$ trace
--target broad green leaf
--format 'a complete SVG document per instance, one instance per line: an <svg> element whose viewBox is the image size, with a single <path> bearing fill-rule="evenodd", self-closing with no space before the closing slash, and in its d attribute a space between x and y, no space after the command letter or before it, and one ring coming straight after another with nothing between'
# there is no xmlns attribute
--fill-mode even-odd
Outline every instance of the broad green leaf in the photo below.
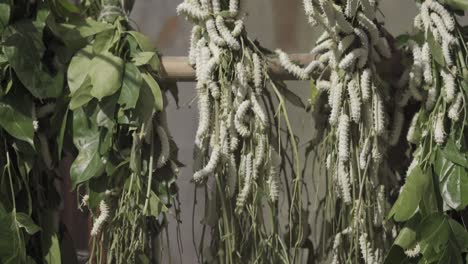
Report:
<svg viewBox="0 0 468 264"><path fill-rule="evenodd" d="M18 226L25 229L28 234L31 235L35 234L36 232L40 231L40 227L36 225L32 219L27 214L23 213L16 213L15 218Z"/></svg>
<svg viewBox="0 0 468 264"><path fill-rule="evenodd" d="M445 60L442 52L442 48L438 42L435 39L431 32L428 32L427 36L427 40L430 48L431 54L435 61L442 66L445 66Z"/></svg>
<svg viewBox="0 0 468 264"><path fill-rule="evenodd" d="M17 110L18 109L6 101L0 101L0 126L4 128L10 135L20 140L27 142L32 146L34 146L33 140L34 134L33 121L31 117L25 115Z"/></svg>
<svg viewBox="0 0 468 264"><path fill-rule="evenodd" d="M449 139L448 139L446 144L443 150L443 155L444 153L445 158L457 164L466 168L468 168L468 159L465 153L460 152L455 144L455 143L451 138Z"/></svg>
<svg viewBox="0 0 468 264"><path fill-rule="evenodd" d="M163 101L162 94L160 88L158 84L154 79L149 73L144 72L143 74L142 72L142 76L146 83L148 85L152 92L154 98L155 106L156 111L162 111L163 109Z"/></svg>
<svg viewBox="0 0 468 264"><path fill-rule="evenodd" d="M434 166L435 172L436 173L438 177L440 182L444 181L447 176L451 173L453 169L456 165L451 161L445 158L445 156L440 149L437 149L436 154L435 162Z"/></svg>
<svg viewBox="0 0 468 264"><path fill-rule="evenodd" d="M7 263L10 259L11 263L20 263L19 256L20 252L19 251L23 250L24 245L20 244L20 241L18 240L18 236L14 227L13 218L10 213L2 212L0 211L0 255L0 263Z"/></svg>
<svg viewBox="0 0 468 264"><path fill-rule="evenodd" d="M51 238L51 244L49 249L45 249L48 250L48 251L45 257L44 258L46 263L49 264L60 264L62 263L61 260L60 243L56 234L54 234Z"/></svg>
<svg viewBox="0 0 468 264"><path fill-rule="evenodd" d="M165 213L169 211L169 209L163 204L158 196L153 192L151 192L149 202L148 212L145 212L147 216L151 216L158 217L161 213Z"/></svg>
<svg viewBox="0 0 468 264"><path fill-rule="evenodd" d="M437 213L428 216L424 218L419 227L418 234L417 238L423 248L427 245L434 249L436 252L446 245L450 235L450 228L447 216L441 213Z"/></svg>
<svg viewBox="0 0 468 264"><path fill-rule="evenodd" d="M94 55L92 46L87 46L77 52L70 62L67 73L67 77L69 89L72 96L82 85L88 75L93 57Z"/></svg>
<svg viewBox="0 0 468 264"><path fill-rule="evenodd" d="M455 9L464 10L468 10L468 0L443 0L443 1L445 4L450 6Z"/></svg>
<svg viewBox="0 0 468 264"><path fill-rule="evenodd" d="M85 79L85 80L81 86L74 94L71 99L69 105L70 110L74 110L86 104L94 98L91 94L92 85L89 77Z"/></svg>
<svg viewBox="0 0 468 264"><path fill-rule="evenodd" d="M124 110L135 108L140 94L140 90L143 83L141 73L135 65L131 63L125 63L125 69L122 86L120 96L118 102Z"/></svg>
<svg viewBox="0 0 468 264"><path fill-rule="evenodd" d="M431 176L427 173L423 172L420 166L416 164L410 171L406 179L406 182L403 187L397 200L394 205L389 214L389 218L393 217L398 222L406 221L412 217L418 210L418 206L422 198L423 194L426 190L430 180Z"/></svg>
<svg viewBox="0 0 468 264"><path fill-rule="evenodd" d="M113 94L119 90L122 84L122 78L124 67L124 61L120 58L108 52L104 52L95 56L91 62L91 68L89 74L92 84L91 95L96 98L100 101L103 97L109 96Z"/></svg>
<svg viewBox="0 0 468 264"><path fill-rule="evenodd" d="M463 192L468 192L468 175L466 169L460 166L456 165L455 164L454 168L448 176L441 183L441 193L442 197L447 205L454 209L463 209L465 206L462 200Z"/></svg>
<svg viewBox="0 0 468 264"><path fill-rule="evenodd" d="M115 29L111 30L109 30L98 33L95 38L93 44L93 49L95 53L101 53L107 51L116 43L120 40L120 31Z"/></svg>
<svg viewBox="0 0 468 264"><path fill-rule="evenodd" d="M150 40L144 35L142 33L135 31L128 31L125 33L127 33L135 39L139 46L142 51L154 51L154 47Z"/></svg>
<svg viewBox="0 0 468 264"><path fill-rule="evenodd" d="M452 219L449 219L449 223L452 234L452 235L454 242L456 242L458 246L462 251L467 252L468 250L468 231L459 223Z"/></svg>
<svg viewBox="0 0 468 264"><path fill-rule="evenodd" d="M140 53L136 53L133 57L133 61L136 66L149 65L154 71L158 72L160 69L160 61L158 55L154 52L138 52Z"/></svg>
<svg viewBox="0 0 468 264"><path fill-rule="evenodd" d="M412 247L415 244L416 240L416 234L417 228L420 223L421 219L420 214L417 214L406 223L404 227L400 230L400 232L394 242L394 244L399 246L405 250Z"/></svg>
<svg viewBox="0 0 468 264"><path fill-rule="evenodd" d="M151 90L148 86L149 85L143 85L140 90L140 95L138 99L137 104L135 108L135 114L134 119L138 122L136 123L141 124L147 121L153 115L155 107L155 102L154 97Z"/></svg>

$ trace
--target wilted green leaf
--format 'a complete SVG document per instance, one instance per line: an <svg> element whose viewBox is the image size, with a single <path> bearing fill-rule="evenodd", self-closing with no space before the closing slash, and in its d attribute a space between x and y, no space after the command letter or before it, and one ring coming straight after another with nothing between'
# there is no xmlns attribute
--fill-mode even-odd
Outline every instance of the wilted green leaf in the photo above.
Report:
<svg viewBox="0 0 468 264"><path fill-rule="evenodd" d="M143 83L141 74L137 67L134 64L128 63L125 66L125 71L123 79L123 82L120 95L118 102L124 110L128 109L135 108L140 94L140 90Z"/></svg>
<svg viewBox="0 0 468 264"><path fill-rule="evenodd" d="M146 83L148 85L152 92L154 98L155 106L156 111L162 111L163 109L163 100L161 91L159 85L150 74L145 72L146 73L142 73L142 76Z"/></svg>
<svg viewBox="0 0 468 264"><path fill-rule="evenodd" d="M139 32L135 31L128 31L125 33L127 33L135 39L139 46L142 51L154 51L154 47L151 42L146 36Z"/></svg>
<svg viewBox="0 0 468 264"><path fill-rule="evenodd" d="M124 62L121 58L114 55L108 52L104 52L95 56L91 62L91 68L89 74L92 84L91 95L96 98L100 101L103 97L109 96L113 94L119 90L122 84L122 78L124 67Z"/></svg>
<svg viewBox="0 0 468 264"><path fill-rule="evenodd" d="M162 213L168 212L169 210L161 201L159 197L153 192L151 192L149 201L149 205L148 209L147 216L152 216L157 217Z"/></svg>
<svg viewBox="0 0 468 264"><path fill-rule="evenodd" d="M32 235L39 231L40 231L40 227L35 224L31 217L24 213L16 213L15 218L18 226L25 229L28 234Z"/></svg>

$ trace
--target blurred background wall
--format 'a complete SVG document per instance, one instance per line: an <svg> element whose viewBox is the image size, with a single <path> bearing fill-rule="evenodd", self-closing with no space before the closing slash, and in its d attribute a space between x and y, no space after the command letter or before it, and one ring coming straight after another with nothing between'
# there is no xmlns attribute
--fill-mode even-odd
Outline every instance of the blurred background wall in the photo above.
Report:
<svg viewBox="0 0 468 264"><path fill-rule="evenodd" d="M201 235L201 227L200 222L203 215L203 197L197 197L199 206L195 212L194 227L192 234L192 216L194 197L194 185L190 182L192 175L192 156L193 144L198 118L196 104L191 107L190 103L195 96L194 83L179 83L180 108L178 109L170 96L167 110L170 129L173 137L179 148L179 160L187 166L182 168L178 183L180 190L180 200L182 209L180 229L182 257L179 257L179 249L177 241L177 231L174 219L170 219L171 223L169 230L169 253L167 246L166 237L164 234L164 247L165 263L196 263L196 252L193 241L199 243ZM258 39L263 46L270 49L281 48L287 52L296 53L307 52L312 48L314 41L320 32L315 31L308 26L302 8L302 0L245 0L242 7L246 22L246 27L250 37ZM150 37L155 45L164 55L177 56L186 56L187 52L191 26L185 19L176 15L176 6L183 0L137 0L135 4L134 10L131 16L141 31ZM412 20L418 10L413 1L403 0L381 0L381 10L385 15L386 27L394 36L411 30ZM303 153L305 143L311 139L313 134L313 126L311 118L304 110L290 105L289 114L297 135L301 140L299 144ZM307 101L309 94L309 87L307 82L289 82L288 87ZM310 197L320 197L323 193L319 183L313 183L311 177L307 179L310 191L316 189L318 193L310 193ZM312 224L311 239L314 240L314 230L321 227L313 224L313 215L309 217ZM312 198L309 210L314 213L314 203ZM308 162L302 158L301 164Z"/></svg>

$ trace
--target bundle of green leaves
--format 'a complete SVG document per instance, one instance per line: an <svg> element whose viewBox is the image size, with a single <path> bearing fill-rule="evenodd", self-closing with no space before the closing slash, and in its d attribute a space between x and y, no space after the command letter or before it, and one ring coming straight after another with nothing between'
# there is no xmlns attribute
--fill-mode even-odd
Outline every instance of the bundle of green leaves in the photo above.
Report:
<svg viewBox="0 0 468 264"><path fill-rule="evenodd" d="M420 3L420 12L415 19L416 32L413 36L406 35L399 37L399 44L409 59L406 73L399 83L410 88L408 96L419 102L419 108L413 118L406 139L415 146L413 152L413 161L407 172L405 184L402 188L400 194L389 215L399 222L405 222L387 258L385 263L467 263L463 256L468 252L468 234L466 225L468 200L468 163L466 122L467 117L468 82L467 75L467 30L457 23L456 15L464 13L457 8L467 9L467 6L459 5L452 1L446 1L450 6L431 0Z"/></svg>

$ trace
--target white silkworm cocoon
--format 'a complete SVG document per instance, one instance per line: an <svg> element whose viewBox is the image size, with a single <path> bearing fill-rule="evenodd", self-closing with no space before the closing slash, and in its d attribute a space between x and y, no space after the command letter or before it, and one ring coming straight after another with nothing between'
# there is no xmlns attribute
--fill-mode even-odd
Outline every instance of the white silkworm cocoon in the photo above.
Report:
<svg viewBox="0 0 468 264"><path fill-rule="evenodd" d="M374 262L374 256L372 248L371 250L371 246L370 242L368 242L366 233L362 233L359 238L359 244L361 251L362 256L364 260L365 264L374 264L377 262Z"/></svg>
<svg viewBox="0 0 468 264"><path fill-rule="evenodd" d="M368 155L370 154L371 148L371 144L370 137L367 137L360 153L359 160L360 169L363 170L366 168Z"/></svg>
<svg viewBox="0 0 468 264"><path fill-rule="evenodd" d="M354 30L354 29L350 22L348 22L340 6L334 5L334 10L336 22L336 24L339 30L343 32L348 34L353 32Z"/></svg>
<svg viewBox="0 0 468 264"><path fill-rule="evenodd" d="M353 78L348 84L348 92L350 100L350 107L351 117L354 122L358 123L360 119L361 113L361 100L358 86L355 80Z"/></svg>
<svg viewBox="0 0 468 264"><path fill-rule="evenodd" d="M228 46L234 50L239 50L240 48L240 44L237 40L231 33L230 31L226 26L224 22L224 18L221 16L217 16L216 19L216 25L223 39L224 39Z"/></svg>
<svg viewBox="0 0 468 264"><path fill-rule="evenodd" d="M432 84L433 79L432 72L432 66L431 59L430 48L427 42L426 41L423 45L421 52L423 67L423 73L424 81L428 84Z"/></svg>
<svg viewBox="0 0 468 264"><path fill-rule="evenodd" d="M339 138L338 147L339 145L338 151L338 155L341 162L345 162L349 160L349 150L350 122L348 115L344 114L343 113L340 117L338 127L338 134L339 132L338 140Z"/></svg>
<svg viewBox="0 0 468 264"><path fill-rule="evenodd" d="M103 200L102 199L99 206L100 214L95 220L91 231L91 236L97 236L102 228L102 227L105 221L106 222L109 217L109 208L105 201Z"/></svg>
<svg viewBox="0 0 468 264"><path fill-rule="evenodd" d="M276 52L278 55L281 66L287 71L292 74L299 79L304 80L306 80L308 77L304 69L299 66L292 63L287 54L282 51L278 49L277 48Z"/></svg>
<svg viewBox="0 0 468 264"><path fill-rule="evenodd" d="M327 39L314 47L310 52L312 54L317 54L329 51L330 50L333 48L334 44L333 40L329 39Z"/></svg>
<svg viewBox="0 0 468 264"><path fill-rule="evenodd" d="M341 111L342 101L343 86L341 83L334 86L332 86L330 91L332 91L331 98L331 111L329 119L330 124L333 125L337 123L339 116L339 115Z"/></svg>
<svg viewBox="0 0 468 264"><path fill-rule="evenodd" d="M238 15L239 7L239 0L229 0L229 11L231 15L232 16L236 16Z"/></svg>
<svg viewBox="0 0 468 264"><path fill-rule="evenodd" d="M374 96L373 108L374 126L375 131L377 135L382 135L385 131L385 126L386 122L385 117L385 113L383 100L379 94L375 93Z"/></svg>
<svg viewBox="0 0 468 264"><path fill-rule="evenodd" d="M206 28L206 30L211 41L217 45L218 46L222 47L226 45L226 40L222 38L219 34L217 29L216 28L215 20L211 18L207 20L206 20L205 24Z"/></svg>
<svg viewBox="0 0 468 264"><path fill-rule="evenodd" d="M420 245L418 242L413 248L405 250L405 255L410 258L415 258L419 255L421 250Z"/></svg>
<svg viewBox="0 0 468 264"><path fill-rule="evenodd" d="M177 6L177 13L178 15L182 15L182 14L192 19L197 20L204 20L208 18L209 16L209 12L205 10L203 10L199 7L193 4L185 2L183 2Z"/></svg>
<svg viewBox="0 0 468 264"><path fill-rule="evenodd" d="M196 25L192 28L192 29L190 41L189 56L189 62L191 66L192 66L196 65L197 53L198 52L197 45L198 41L200 40L202 29L200 26Z"/></svg>
<svg viewBox="0 0 468 264"><path fill-rule="evenodd" d="M377 27L374 23L374 22L361 12L359 12L357 18L358 22L362 27L366 29L370 36L370 41L372 45L376 45L380 37L379 36L379 31Z"/></svg>
<svg viewBox="0 0 468 264"><path fill-rule="evenodd" d="M430 10L432 10L438 14L442 19L445 25L449 31L453 31L455 28L455 21L453 17L450 13L450 12L445 9L441 4L436 1L427 1L425 2Z"/></svg>
<svg viewBox="0 0 468 264"><path fill-rule="evenodd" d="M209 98L207 94L201 94L200 93L198 102L199 112L199 121L198 128L196 133L195 144L199 147L201 148L203 139L207 134L209 129L210 115L210 107Z"/></svg>
<svg viewBox="0 0 468 264"><path fill-rule="evenodd" d="M451 73L444 70L440 72L443 82L443 86L445 94L445 101L448 103L452 102L455 97L456 89L455 79L453 75Z"/></svg>
<svg viewBox="0 0 468 264"><path fill-rule="evenodd" d="M366 50L361 48L357 48L348 53L340 62L339 65L340 68L344 70L350 69L359 58L360 61L362 57L363 58L367 60L367 52ZM361 62L358 64L362 64Z"/></svg>
<svg viewBox="0 0 468 264"><path fill-rule="evenodd" d="M252 56L253 68L253 80L255 88L256 88L259 92L263 85L263 63L257 53L254 53Z"/></svg>
<svg viewBox="0 0 468 264"><path fill-rule="evenodd" d="M371 81L372 73L370 69L371 68L366 68L362 71L360 83L362 96L363 101L367 102L370 98L371 94Z"/></svg>
<svg viewBox="0 0 468 264"><path fill-rule="evenodd" d="M408 130L407 137L407 141L414 144L417 144L419 140L419 129L418 125L419 113L416 113L413 117Z"/></svg>
<svg viewBox="0 0 468 264"><path fill-rule="evenodd" d="M386 38L385 37L381 37L378 42L376 46L375 46L380 54L385 58L389 59L391 56L392 55L390 47Z"/></svg>
<svg viewBox="0 0 468 264"><path fill-rule="evenodd" d="M244 138L250 136L250 131L248 125L244 124L244 119L247 113L247 112L250 108L251 104L250 100L244 100L240 105L235 115L234 121L235 127L238 133Z"/></svg>
<svg viewBox="0 0 468 264"><path fill-rule="evenodd" d="M438 94L437 89L435 86L432 86L428 91L427 98L425 104L426 110L432 110L436 103Z"/></svg>
<svg viewBox="0 0 468 264"><path fill-rule="evenodd" d="M169 159L170 151L170 145L168 136L165 130L162 126L158 125L156 128L157 134L158 134L161 145L161 147L160 154L157 161L157 168L161 168L162 167L166 164Z"/></svg>
<svg viewBox="0 0 468 264"><path fill-rule="evenodd" d="M436 120L434 124L434 138L435 142L439 145L443 145L445 143L446 135L444 127L444 113L439 113L436 118Z"/></svg>
<svg viewBox="0 0 468 264"><path fill-rule="evenodd" d="M205 167L198 171L194 173L193 178L194 182L197 183L201 183L206 180L207 176L215 171L216 167L217 167L220 157L220 147L216 145L213 149L209 160Z"/></svg>
<svg viewBox="0 0 468 264"><path fill-rule="evenodd" d="M318 1L323 12L326 18L328 26L332 27L334 26L336 22L335 18L335 14L333 5L330 0L320 0Z"/></svg>
<svg viewBox="0 0 468 264"><path fill-rule="evenodd" d="M404 122L404 115L402 109L398 108L396 108L394 112L393 120L389 141L390 146L395 146L398 142L400 137Z"/></svg>
<svg viewBox="0 0 468 264"><path fill-rule="evenodd" d="M456 121L458 121L460 116L461 109L463 102L463 93L459 92L454 103L453 103L449 109L448 116L451 120Z"/></svg>
<svg viewBox="0 0 468 264"><path fill-rule="evenodd" d="M338 46L338 50L343 53L345 51L351 46L356 38L354 34L352 34L344 37L339 41Z"/></svg>
<svg viewBox="0 0 468 264"><path fill-rule="evenodd" d="M212 5L213 11L215 14L221 12L221 5L220 0L212 0Z"/></svg>
<svg viewBox="0 0 468 264"><path fill-rule="evenodd" d="M347 171L343 162L339 162L338 169L338 182L341 189L342 193L343 200L345 204L349 204L352 202L351 189L349 173Z"/></svg>
<svg viewBox="0 0 468 264"><path fill-rule="evenodd" d="M253 93L251 97L252 109L253 111L256 116L261 122L262 123L261 126L265 127L267 123L267 117L263 109L259 103L257 99Z"/></svg>
<svg viewBox="0 0 468 264"><path fill-rule="evenodd" d="M231 33L234 38L236 38L240 36L244 28L244 24L243 20L238 20L234 22L234 27Z"/></svg>
<svg viewBox="0 0 468 264"><path fill-rule="evenodd" d="M345 11L345 15L349 18L355 17L354 16L359 6L359 1L357 0L347 0L346 5Z"/></svg>
<svg viewBox="0 0 468 264"><path fill-rule="evenodd" d="M328 81L321 80L317 82L316 87L318 91L328 91L330 89L331 85L332 84Z"/></svg>

